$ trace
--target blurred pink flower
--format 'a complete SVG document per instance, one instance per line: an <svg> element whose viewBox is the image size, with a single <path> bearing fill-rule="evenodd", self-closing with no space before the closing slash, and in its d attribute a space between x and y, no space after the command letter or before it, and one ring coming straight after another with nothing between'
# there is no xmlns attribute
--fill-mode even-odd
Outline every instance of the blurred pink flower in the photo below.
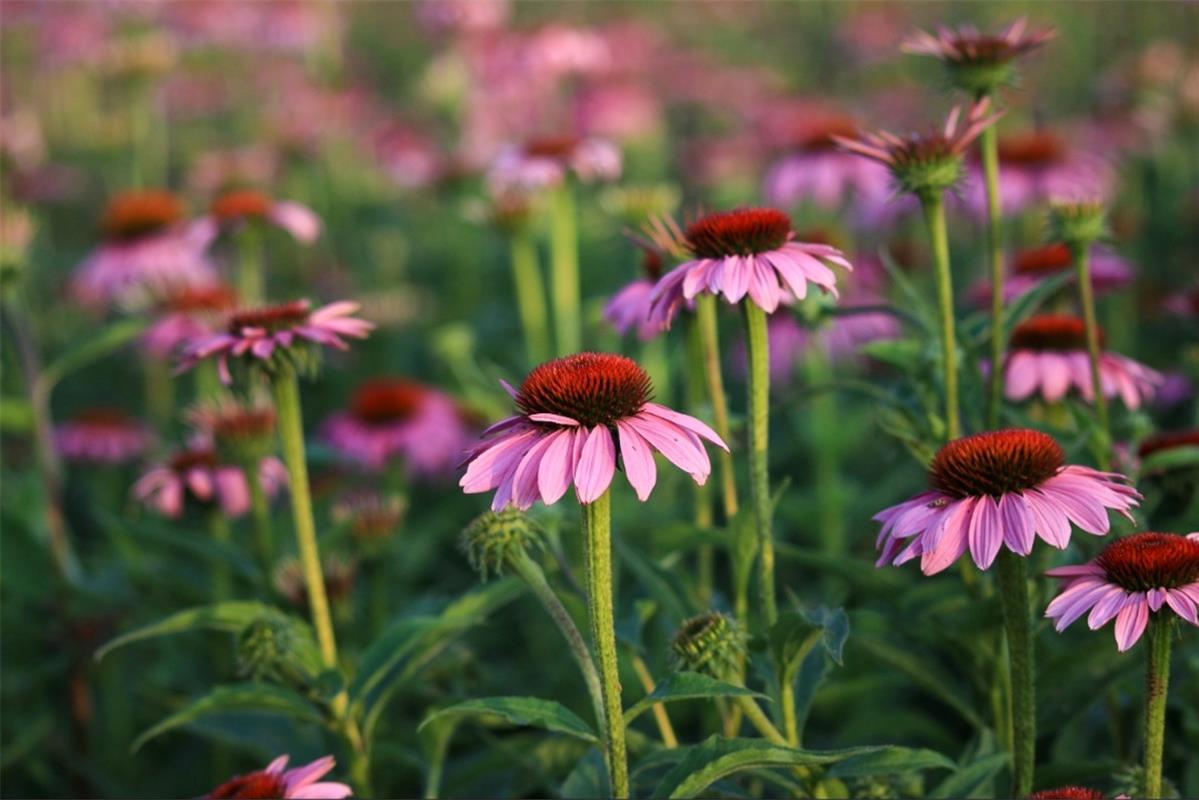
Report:
<svg viewBox="0 0 1199 800"><path fill-rule="evenodd" d="M178 451L166 462L152 468L137 481L132 490L133 497L165 516L177 519L182 515L189 499L205 507L216 505L229 518L240 517L249 511L251 504L250 491L243 470L238 466L221 463L214 449L198 439L192 446ZM257 476L263 491L272 498L287 481L287 470L276 457L265 457L259 463Z"/></svg>
<svg viewBox="0 0 1199 800"><path fill-rule="evenodd" d="M205 234L213 237L222 230L234 230L248 224L269 223L286 231L295 239L304 244L311 244L318 238L322 229L322 222L313 210L299 203L275 200L265 193L254 189L234 189L223 193L212 202L209 214L196 223L204 228Z"/></svg>
<svg viewBox="0 0 1199 800"><path fill-rule="evenodd" d="M353 789L347 784L335 782L320 782L320 778L330 772L336 764L333 756L326 756L301 767L285 770L290 756L282 755L275 759L263 770L235 777L214 789L206 797L210 800L236 800L240 798L281 798L285 800L339 800L353 795Z"/></svg>
<svg viewBox="0 0 1199 800"><path fill-rule="evenodd" d="M1063 449L1048 434L1026 429L1008 429L971 435L951 441L939 450L928 469L932 488L874 516L883 525L875 545L881 552L876 565L900 565L920 555L922 572L928 576L945 570L968 551L979 569L989 569L1002 546L1023 557L1031 553L1037 535L1056 549L1065 549L1070 541L1071 523L1090 534L1103 535L1110 529L1109 508L1131 519L1128 510L1138 505L1141 496L1118 474L1097 471L1083 466L1065 465Z"/></svg>
<svg viewBox="0 0 1199 800"><path fill-rule="evenodd" d="M393 460L399 460L411 476L429 479L444 478L450 474L471 443L472 431L465 421L463 411L451 397L431 387L403 379L380 378L366 382L357 389L348 409L334 413L321 425L320 436L334 451L375 471L383 471Z"/></svg>
<svg viewBox="0 0 1199 800"><path fill-rule="evenodd" d="M1095 631L1114 618L1116 643L1120 653L1130 649L1144 633L1151 615L1165 612L1164 607L1192 626L1199 626L1199 532L1184 536L1166 533L1144 532L1120 538L1109 544L1094 560L1082 565L1061 567L1048 570L1046 575L1063 580L1062 591L1047 607L1045 616L1053 620L1059 633L1089 610L1088 627Z"/></svg>
<svg viewBox="0 0 1199 800"><path fill-rule="evenodd" d="M467 470L459 484L467 494L495 491L491 507L498 512L510 504L525 510L539 499L548 506L558 501L573 482L579 502L587 505L601 496L611 485L618 459L639 500L647 500L656 482L655 449L700 484L704 484L712 468L701 438L728 450L723 441L703 422L648 401L652 389L648 375L633 360L614 354L582 353L544 363L530 372L518 391L505 385L521 412L490 427L483 435L489 438L471 451L466 460Z"/></svg>
<svg viewBox="0 0 1199 800"><path fill-rule="evenodd" d="M604 309L604 317L619 334L625 335L635 328L640 341L650 341L665 329L661 324L650 320L649 315L653 290L661 275L664 255L654 247L643 243L640 247L642 254L641 268L643 275L626 285L609 300Z"/></svg>
<svg viewBox="0 0 1199 800"><path fill-rule="evenodd" d="M938 25L935 35L920 30L905 40L901 46L904 52L932 56L954 66L996 66L1005 64L1040 47L1057 35L1053 29L1029 30L1027 18L1020 18L1008 25L998 35L984 34L972 25L963 25L956 29Z"/></svg>
<svg viewBox="0 0 1199 800"><path fill-rule="evenodd" d="M423 27L436 33L452 32L457 33L472 33L497 29L504 25L510 15L511 4L510 0L421 0L415 4L416 16Z"/></svg>
<svg viewBox="0 0 1199 800"><path fill-rule="evenodd" d="M583 88L576 92L574 103L574 127L588 136L605 138L623 142L640 140L651 136L661 130L663 123L661 103L653 92L642 84L630 80L626 81L606 81L593 86Z"/></svg>
<svg viewBox="0 0 1199 800"><path fill-rule="evenodd" d="M1053 276L1074 270L1073 260L1069 250L1064 244L1057 243L1016 252L1010 261L1010 268L1003 285L1004 301L1009 303L1037 287ZM1089 252L1091 274L1094 291L1100 294L1124 288L1134 281L1133 265L1103 247L1094 245ZM971 302L981 307L988 307L990 302L991 285L989 280L983 279L972 285L968 292ZM1076 284L1073 275L1066 284L1071 287Z"/></svg>
<svg viewBox="0 0 1199 800"><path fill-rule="evenodd" d="M54 437L57 450L66 460L97 464L122 464L137 460L154 441L154 435L146 425L118 409L98 407L81 412L55 428Z"/></svg>
<svg viewBox="0 0 1199 800"><path fill-rule="evenodd" d="M117 194L108 205L103 220L104 240L78 267L72 279L72 292L79 302L91 306L116 305L129 308L141 307L156 299L193 287L212 285L217 282L216 270L204 254L212 239L211 231L183 221L184 209L182 203L168 191L144 190Z"/></svg>
<svg viewBox="0 0 1199 800"><path fill-rule="evenodd" d="M613 180L619 177L622 165L620 151L614 144L602 139L565 136L531 140L523 145L506 147L496 158L488 173L488 180L493 192L501 194L510 191L535 189L559 185L570 174L585 182Z"/></svg>
<svg viewBox="0 0 1199 800"><path fill-rule="evenodd" d="M372 134L373 150L383 170L395 184L405 189L418 189L431 185L443 176L448 167L445 156L439 151L435 141L408 127L392 122L381 126Z"/></svg>
<svg viewBox="0 0 1199 800"><path fill-rule="evenodd" d="M1073 389L1087 402L1094 402L1094 391L1083 320L1069 315L1038 315L1025 320L1013 330L1004 364L1005 397L1013 401L1022 401L1039 393L1046 402L1054 403L1061 400ZM1100 360L1100 379L1105 398L1119 397L1128 409L1135 410L1151 399L1164 379L1160 373L1136 361L1114 353L1103 351Z"/></svg>
<svg viewBox="0 0 1199 800"><path fill-rule="evenodd" d="M175 357L183 347L197 340L211 336L216 330L221 320L238 305L236 294L227 286L219 284L187 288L162 299L157 309L158 318L147 327L141 338L141 343L146 352L156 358L165 360Z"/></svg>
<svg viewBox="0 0 1199 800"><path fill-rule="evenodd" d="M877 204L886 201L892 193L890 175L885 167L837 148L834 136L849 138L856 136L857 128L848 117L810 115L804 117L792 134L789 154L784 156L771 167L765 178L763 190L769 202L781 206L792 206L802 202L810 202L822 208L838 211L851 197Z"/></svg>
<svg viewBox="0 0 1199 800"><path fill-rule="evenodd" d="M999 142L1001 207L1006 214L1016 214L1056 199L1082 197L1097 200L1109 200L1114 190L1116 177L1114 168L1105 158L1083 151L1056 134L1046 131L1035 131L1024 134L1001 136ZM965 189L965 200L979 215L986 211L985 187L980 165L972 159L970 177Z"/></svg>

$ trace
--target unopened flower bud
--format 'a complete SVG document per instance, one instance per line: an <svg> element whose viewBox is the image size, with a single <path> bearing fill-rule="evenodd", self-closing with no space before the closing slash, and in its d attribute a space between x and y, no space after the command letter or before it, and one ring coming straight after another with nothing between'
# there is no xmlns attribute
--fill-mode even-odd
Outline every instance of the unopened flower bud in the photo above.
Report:
<svg viewBox="0 0 1199 800"><path fill-rule="evenodd" d="M745 635L735 620L727 615L717 612L708 612L689 619L682 624L671 643L671 654L674 667L677 671L699 672L721 680L734 681L738 679L741 662L745 652Z"/></svg>
<svg viewBox="0 0 1199 800"><path fill-rule="evenodd" d="M1095 242L1107 237L1109 233L1107 223L1105 206L1101 201L1085 200L1052 201L1049 214L1049 227L1052 240L1062 242L1072 249L1086 248Z"/></svg>
<svg viewBox="0 0 1199 800"><path fill-rule="evenodd" d="M489 574L500 575L513 558L530 549L540 549L544 546L540 529L528 515L514 508L507 508L499 512L487 511L477 517L463 530L460 540L460 548L466 554L473 569L486 581Z"/></svg>

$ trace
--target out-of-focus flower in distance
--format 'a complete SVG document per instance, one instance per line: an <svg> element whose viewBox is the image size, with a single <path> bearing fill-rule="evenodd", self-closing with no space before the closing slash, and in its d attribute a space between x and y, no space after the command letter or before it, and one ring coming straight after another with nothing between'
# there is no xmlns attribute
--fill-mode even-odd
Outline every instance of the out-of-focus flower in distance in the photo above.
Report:
<svg viewBox="0 0 1199 800"><path fill-rule="evenodd" d="M105 407L95 407L83 411L55 427L54 435L55 446L62 457L69 461L91 464L116 465L129 463L141 457L153 443L155 438L149 427L120 409Z"/></svg>

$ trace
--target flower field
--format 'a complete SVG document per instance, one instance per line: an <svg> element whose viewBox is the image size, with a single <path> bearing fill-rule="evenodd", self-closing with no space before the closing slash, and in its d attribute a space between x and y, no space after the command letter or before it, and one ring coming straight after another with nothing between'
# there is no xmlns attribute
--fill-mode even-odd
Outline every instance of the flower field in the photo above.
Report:
<svg viewBox="0 0 1199 800"><path fill-rule="evenodd" d="M1199 795L1199 10L1193 3L537 2L530 0L177 0L0 0L0 626L0 793L7 797L404 798L1185 798Z"/></svg>

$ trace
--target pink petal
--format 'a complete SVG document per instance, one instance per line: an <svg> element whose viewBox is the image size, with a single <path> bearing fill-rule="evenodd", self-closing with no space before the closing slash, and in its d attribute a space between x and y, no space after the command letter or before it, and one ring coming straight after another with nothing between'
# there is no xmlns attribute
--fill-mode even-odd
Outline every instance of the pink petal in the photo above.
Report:
<svg viewBox="0 0 1199 800"><path fill-rule="evenodd" d="M728 446L715 431L697 418L677 412L665 406L647 401L642 407L638 415L647 413L671 422L680 427L690 431L729 452Z"/></svg>
<svg viewBox="0 0 1199 800"><path fill-rule="evenodd" d="M1127 604L1117 615L1115 629L1115 636L1119 651L1124 652L1133 646L1145 630L1148 620L1149 613L1147 603L1142 596L1134 595L1136 600Z"/></svg>
<svg viewBox="0 0 1199 800"><path fill-rule="evenodd" d="M571 457L576 430L566 429L552 434L548 437L550 443L542 457L538 472L538 485L543 503L551 505L557 502L563 496L570 485L573 478L575 463ZM578 429L581 434L583 429Z"/></svg>
<svg viewBox="0 0 1199 800"><path fill-rule="evenodd" d="M1020 555L1028 555L1031 551L1035 538L1033 513L1028 509L1023 497L1018 494L1010 493L1002 496L999 503L999 512L1002 518L1002 532L1003 538L1009 549Z"/></svg>
<svg viewBox="0 0 1199 800"><path fill-rule="evenodd" d="M331 756L325 756L306 765L287 771L284 775L284 781L289 792L294 789L302 787L319 779L333 769L336 760Z"/></svg>
<svg viewBox="0 0 1199 800"><path fill-rule="evenodd" d="M1108 591L1100 596L1089 614L1087 622L1090 630L1096 630L1108 622L1120 612L1131 597L1124 590L1117 586L1109 586Z"/></svg>
<svg viewBox="0 0 1199 800"><path fill-rule="evenodd" d="M598 425L588 434L575 470L574 479L577 495L580 503L587 504L596 500L609 488L615 469L616 452L611 433L606 426Z"/></svg>
<svg viewBox="0 0 1199 800"><path fill-rule="evenodd" d="M663 419L647 414L644 411L624 421L631 426L655 449L660 452L673 464L689 474L701 485L705 482L710 471L710 464L702 447L696 448L688 437L688 432Z"/></svg>
<svg viewBox="0 0 1199 800"><path fill-rule="evenodd" d="M1193 600L1185 593L1176 589L1166 591L1166 602L1173 611L1192 625L1199 625L1199 610Z"/></svg>
<svg viewBox="0 0 1199 800"><path fill-rule="evenodd" d="M977 499L967 525L967 535L971 556L976 565L983 570L989 569L995 558L1004 540L1004 530L1001 523L1001 509L989 495Z"/></svg>
<svg viewBox="0 0 1199 800"><path fill-rule="evenodd" d="M643 501L647 500L656 482L656 467L650 446L627 421L621 420L616 423L619 439L621 457L626 475L639 500Z"/></svg>
<svg viewBox="0 0 1199 800"><path fill-rule="evenodd" d="M968 523L976 502L976 498L965 498L951 504L933 527L929 529L921 539L923 551L921 561L921 572L926 575L931 575L946 569L965 553L968 547Z"/></svg>

